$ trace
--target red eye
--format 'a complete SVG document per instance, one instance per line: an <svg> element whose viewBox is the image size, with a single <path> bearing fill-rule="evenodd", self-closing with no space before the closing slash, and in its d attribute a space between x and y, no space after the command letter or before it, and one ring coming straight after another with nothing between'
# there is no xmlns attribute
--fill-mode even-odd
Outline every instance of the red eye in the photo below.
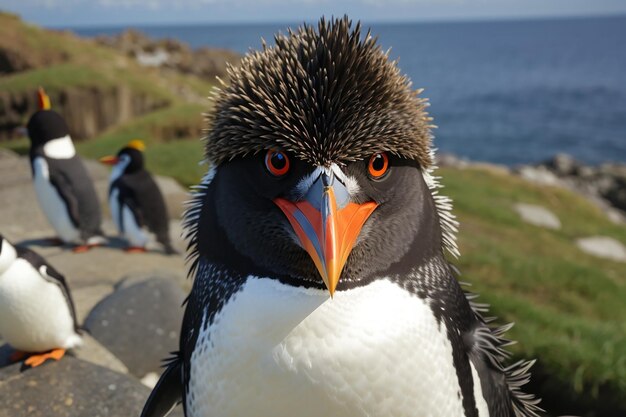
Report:
<svg viewBox="0 0 626 417"><path fill-rule="evenodd" d="M385 175L388 170L389 166L389 162L387 154L383 152L384 153L377 153L372 156L369 161L368 168L369 175L374 179L380 179Z"/></svg>
<svg viewBox="0 0 626 417"><path fill-rule="evenodd" d="M281 151L269 150L266 155L265 160L265 164L268 171L273 175L277 177L283 176L289 171L290 165L289 159L285 153Z"/></svg>

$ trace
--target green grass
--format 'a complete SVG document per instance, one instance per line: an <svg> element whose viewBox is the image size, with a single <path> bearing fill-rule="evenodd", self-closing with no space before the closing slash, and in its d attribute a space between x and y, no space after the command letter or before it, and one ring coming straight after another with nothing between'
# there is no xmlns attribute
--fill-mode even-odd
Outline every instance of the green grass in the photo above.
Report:
<svg viewBox="0 0 626 417"><path fill-rule="evenodd" d="M146 153L147 167L152 171L164 175L173 177L179 182L186 186L196 185L207 170L206 164L201 164L203 158L203 147L201 141L197 139L188 139L174 142L162 143L157 143L147 148Z"/></svg>
<svg viewBox="0 0 626 417"><path fill-rule="evenodd" d="M0 91L11 92L19 92L31 89L35 86L44 86L48 92L55 92L70 87L78 87L93 86L106 87L114 85L112 79L108 79L102 72L85 66L77 66L73 64L62 64L45 68L22 72L10 76L0 77Z"/></svg>
<svg viewBox="0 0 626 417"><path fill-rule="evenodd" d="M95 139L77 144L78 151L85 157L96 159L109 154L114 154L129 141L135 139L142 139L146 144L146 159L148 169L156 173L173 177L182 184L187 186L197 184L206 169L205 165L200 167L199 162L204 159L203 154L203 147L200 139L202 123L201 113L207 108L203 105L192 103L186 103L166 108L135 119L128 123L110 130ZM196 137L175 138L167 134L193 125L197 125L193 130L198 130Z"/></svg>
<svg viewBox="0 0 626 417"><path fill-rule="evenodd" d="M607 235L626 243L626 227L612 224L600 210L579 196L564 190L533 185L514 177L481 170L444 169L439 172L446 187L444 191L455 200L455 211L461 223L459 241L462 255L456 263L463 273L462 279L473 284L472 290L481 294L481 301L492 304L492 313L500 317L502 322L513 321L518 324L510 331L510 337L520 342L511 348L517 357L537 357L539 373L548 376L547 386L537 388L553 395L554 387L558 385L560 398L569 397L582 408L593 407L593 400L626 410L626 264L601 259L585 254L576 247L574 239L591 235ZM522 222L511 207L516 202L539 204L553 211L562 221L562 230L554 231L532 226ZM547 404L558 407L549 398Z"/></svg>

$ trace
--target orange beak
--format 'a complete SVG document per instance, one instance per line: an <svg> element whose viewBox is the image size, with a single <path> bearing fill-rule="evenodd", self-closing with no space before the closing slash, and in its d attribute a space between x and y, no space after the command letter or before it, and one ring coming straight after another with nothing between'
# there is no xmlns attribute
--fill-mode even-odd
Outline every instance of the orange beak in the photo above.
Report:
<svg viewBox="0 0 626 417"><path fill-rule="evenodd" d="M309 189L306 196L302 201L294 202L281 198L277 198L273 201L286 215L301 244L311 257L332 297L334 293L344 266L365 222L378 205L375 201L358 204L349 201L349 195L345 185L335 179L331 171L330 175L322 173Z"/></svg>
<svg viewBox="0 0 626 417"><path fill-rule="evenodd" d="M118 158L115 156L107 156L100 158L99 161L104 164L111 165L116 165L118 161Z"/></svg>

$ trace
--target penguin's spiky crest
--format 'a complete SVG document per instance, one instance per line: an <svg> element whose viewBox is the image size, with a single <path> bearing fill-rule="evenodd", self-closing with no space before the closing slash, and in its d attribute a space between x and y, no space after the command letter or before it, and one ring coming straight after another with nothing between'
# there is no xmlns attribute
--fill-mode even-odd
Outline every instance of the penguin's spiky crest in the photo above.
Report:
<svg viewBox="0 0 626 417"><path fill-rule="evenodd" d="M207 117L212 128L206 139L206 157L214 165L238 157L272 148L280 148L290 152L300 159L319 166L366 159L376 152L386 151L402 157L416 160L425 169L432 164L429 151L431 120L426 111L427 99L418 97L419 91L412 91L409 79L401 73L395 61L391 61L369 32L362 38L360 22L353 27L347 16L340 19L321 19L316 27L305 24L295 31L276 35L274 47L265 45L261 51L250 52L236 68L230 66L228 70L230 83L215 91L215 110Z"/></svg>

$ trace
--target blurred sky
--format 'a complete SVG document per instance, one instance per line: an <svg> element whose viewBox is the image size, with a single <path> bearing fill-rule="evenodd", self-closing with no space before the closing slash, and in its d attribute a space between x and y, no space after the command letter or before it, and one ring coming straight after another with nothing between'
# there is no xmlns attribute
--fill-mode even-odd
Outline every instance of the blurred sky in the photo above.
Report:
<svg viewBox="0 0 626 417"><path fill-rule="evenodd" d="M295 22L316 20L321 15L342 15L346 13L352 18L371 22L485 19L626 14L626 0L0 0L0 9L21 15L24 19L45 26L67 27L105 25L212 23L257 22Z"/></svg>

